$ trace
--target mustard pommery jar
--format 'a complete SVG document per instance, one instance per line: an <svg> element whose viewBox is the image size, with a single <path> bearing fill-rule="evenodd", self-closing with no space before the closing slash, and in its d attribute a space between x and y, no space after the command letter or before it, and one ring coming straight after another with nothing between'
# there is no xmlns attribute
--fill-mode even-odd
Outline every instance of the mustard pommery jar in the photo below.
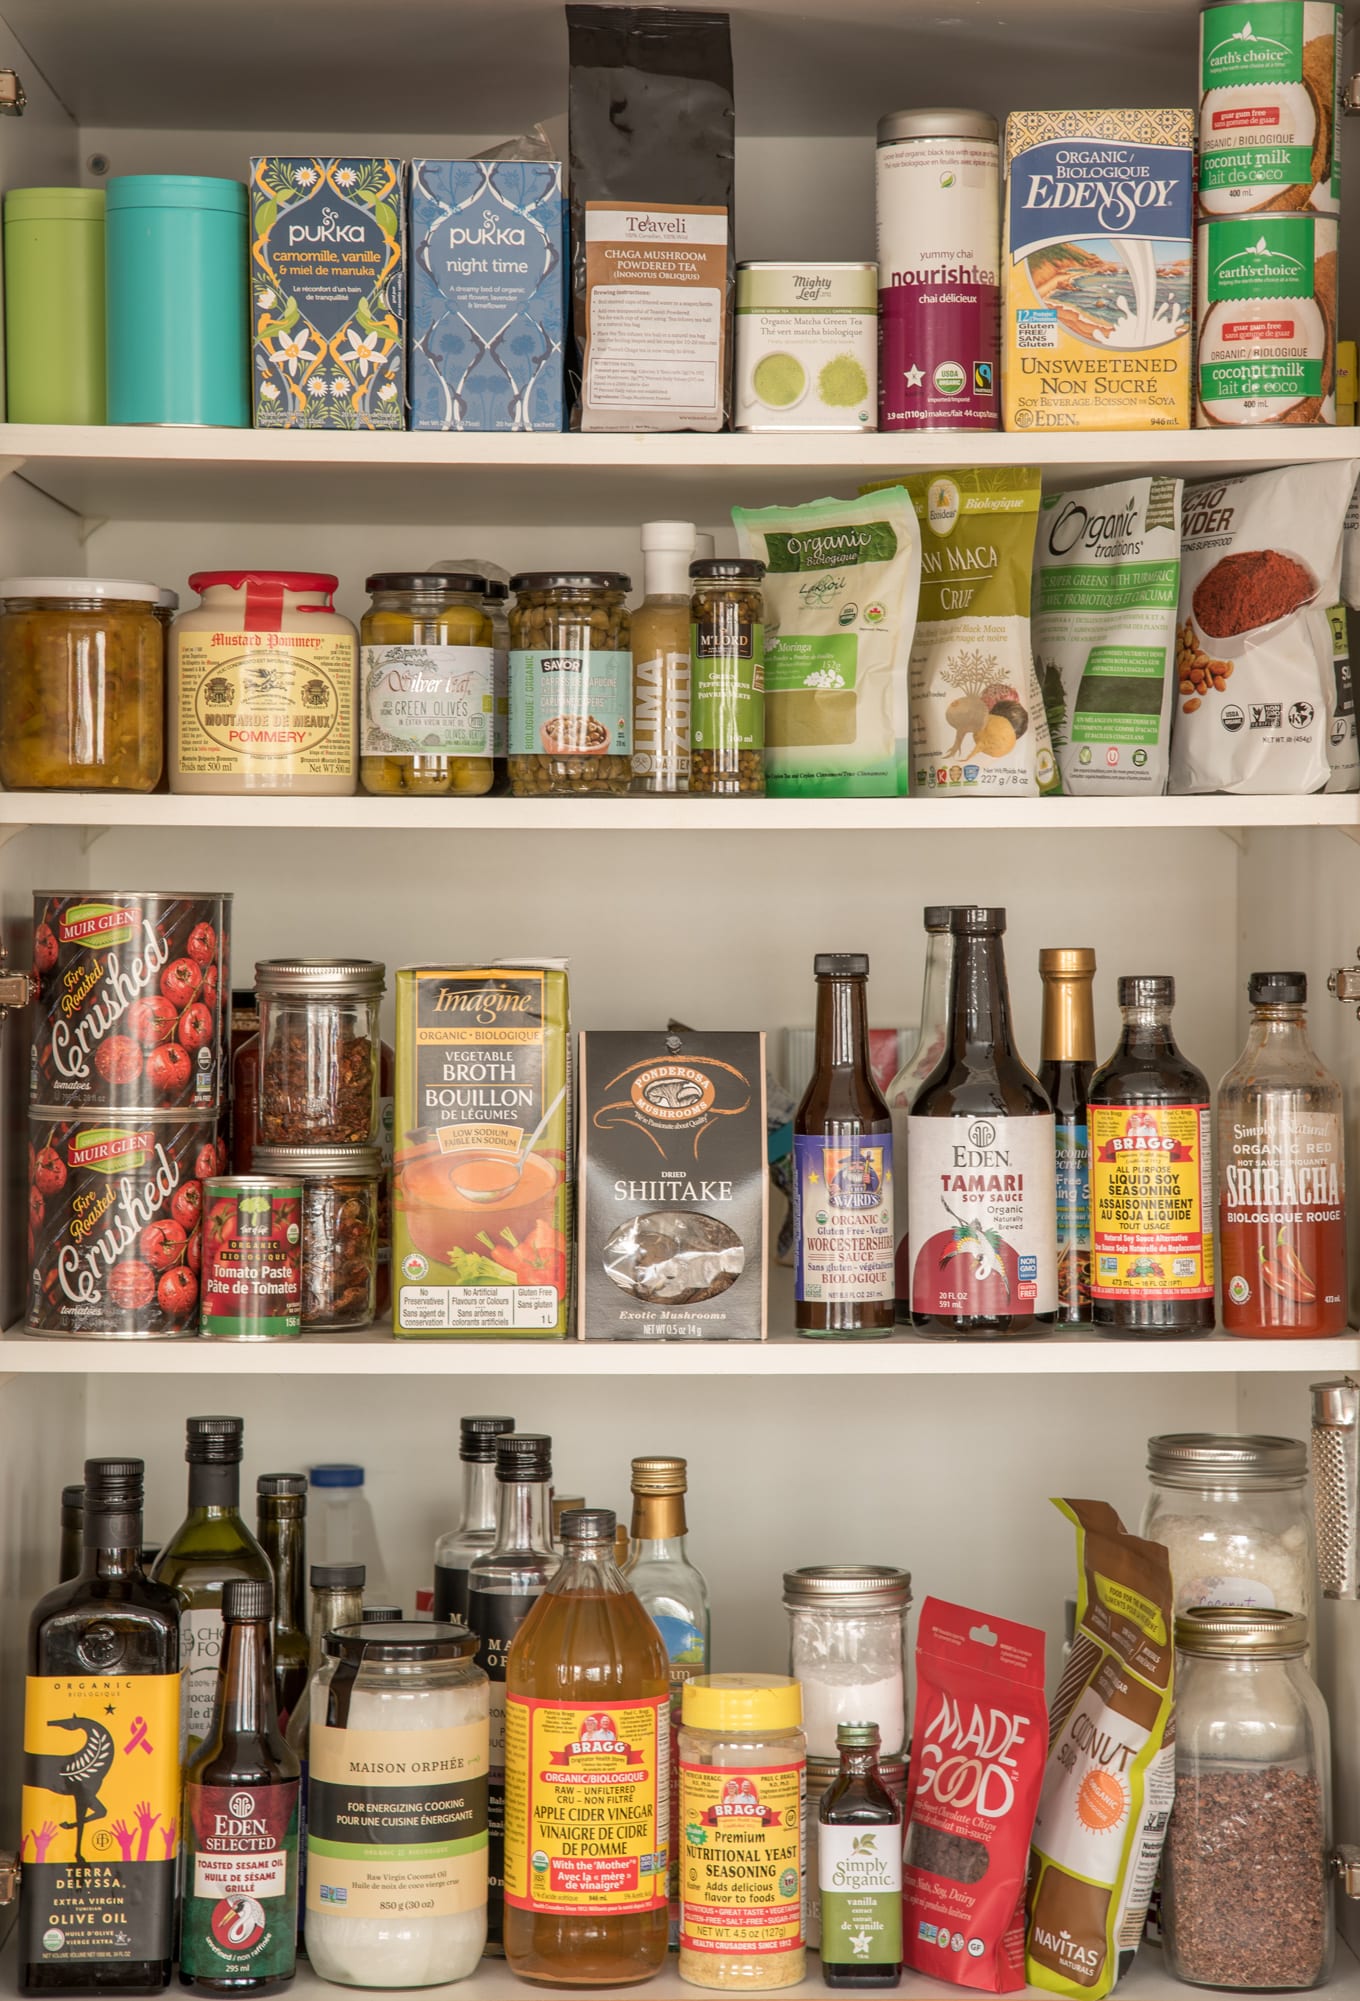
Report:
<svg viewBox="0 0 1360 2001"><path fill-rule="evenodd" d="M153 584L133 580L34 576L0 580L0 780L7 789L105 790L147 794L158 785L163 767L164 633L156 613L161 591Z"/></svg>
<svg viewBox="0 0 1360 2001"><path fill-rule="evenodd" d="M493 786L495 749L495 635L482 574L438 571L380 573L366 579L371 602L361 621L361 784L371 793L472 796L484 794Z"/></svg>
<svg viewBox="0 0 1360 2001"><path fill-rule="evenodd" d="M171 632L168 779L172 792L202 794L283 793L329 796L352 794L356 790L358 644L354 626L333 608L337 577L322 573L273 571L198 572L188 580L203 602L176 618Z"/></svg>
<svg viewBox="0 0 1360 2001"><path fill-rule="evenodd" d="M564 794L626 794L632 775L632 667L630 618L625 603L631 580L620 572L528 572L510 579L515 602L511 610L509 773L514 795L524 797Z"/></svg>

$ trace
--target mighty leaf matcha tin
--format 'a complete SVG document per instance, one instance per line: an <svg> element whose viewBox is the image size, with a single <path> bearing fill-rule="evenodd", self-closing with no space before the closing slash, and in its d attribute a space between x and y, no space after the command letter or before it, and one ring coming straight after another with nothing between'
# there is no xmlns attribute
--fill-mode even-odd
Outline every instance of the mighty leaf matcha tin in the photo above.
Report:
<svg viewBox="0 0 1360 2001"><path fill-rule="evenodd" d="M737 267L736 330L736 429L743 431L873 431L877 426L877 265L869 263L744 262Z"/></svg>

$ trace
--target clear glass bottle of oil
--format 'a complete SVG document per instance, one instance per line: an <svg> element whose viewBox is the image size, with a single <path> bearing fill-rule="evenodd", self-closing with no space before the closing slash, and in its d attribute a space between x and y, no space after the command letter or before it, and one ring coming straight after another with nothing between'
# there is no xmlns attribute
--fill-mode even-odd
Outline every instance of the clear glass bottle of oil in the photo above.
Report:
<svg viewBox="0 0 1360 2001"><path fill-rule="evenodd" d="M533 1606L512 1643L506 1670L504 1954L513 1972L529 1981L591 1989L637 1983L654 1975L665 1961L668 1941L667 1885L670 1664L661 1634L614 1563L615 1515L607 1509L584 1509L563 1516L563 1559L554 1579Z"/></svg>

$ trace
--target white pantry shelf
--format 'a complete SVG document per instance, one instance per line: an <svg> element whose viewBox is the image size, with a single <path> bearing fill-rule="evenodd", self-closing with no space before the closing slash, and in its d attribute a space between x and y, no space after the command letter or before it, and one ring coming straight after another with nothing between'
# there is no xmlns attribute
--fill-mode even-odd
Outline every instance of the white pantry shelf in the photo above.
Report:
<svg viewBox="0 0 1360 2001"><path fill-rule="evenodd" d="M733 506L805 501L827 492L851 495L861 483L906 471L962 464L1038 464L1050 485L1095 480L1136 468L1198 476L1360 456L1360 429L1029 434L499 434L285 432L200 428L2 424L0 464L83 517L100 520L392 522L474 526L508 519L529 527L583 521L632 527L666 508L717 525Z"/></svg>
<svg viewBox="0 0 1360 2001"><path fill-rule="evenodd" d="M941 831L1154 831L1194 829L1338 828L1360 839L1360 795L1158 797L1151 799L727 799L691 797L514 799L510 797L418 800L364 795L327 798L98 793L0 792L0 831L29 827L82 827L93 836L113 828L179 829L206 828L428 832L443 829L472 833L593 831L611 829L641 832Z"/></svg>
<svg viewBox="0 0 1360 2001"><path fill-rule="evenodd" d="M1268 1374L1301 1371L1336 1377L1360 1369L1360 1336L1271 1341L1214 1336L1179 1340L1122 1340L1084 1333L999 1342L940 1342L907 1335L865 1340L823 1340L781 1334L764 1343L655 1343L395 1338L384 1323L346 1335L310 1335L273 1341L80 1339L28 1335L17 1325L0 1337L0 1374L69 1374L201 1377L206 1375L419 1378L426 1376L564 1378L832 1378L870 1381L892 1377L1077 1377Z"/></svg>

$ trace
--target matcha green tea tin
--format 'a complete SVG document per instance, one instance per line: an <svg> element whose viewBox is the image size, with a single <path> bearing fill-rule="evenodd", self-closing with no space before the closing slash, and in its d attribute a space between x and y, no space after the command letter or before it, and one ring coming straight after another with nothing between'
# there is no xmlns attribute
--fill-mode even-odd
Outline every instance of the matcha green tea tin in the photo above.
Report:
<svg viewBox="0 0 1360 2001"><path fill-rule="evenodd" d="M736 429L743 431L873 431L877 421L878 270L875 263L762 262L742 262L737 269L736 328Z"/></svg>

